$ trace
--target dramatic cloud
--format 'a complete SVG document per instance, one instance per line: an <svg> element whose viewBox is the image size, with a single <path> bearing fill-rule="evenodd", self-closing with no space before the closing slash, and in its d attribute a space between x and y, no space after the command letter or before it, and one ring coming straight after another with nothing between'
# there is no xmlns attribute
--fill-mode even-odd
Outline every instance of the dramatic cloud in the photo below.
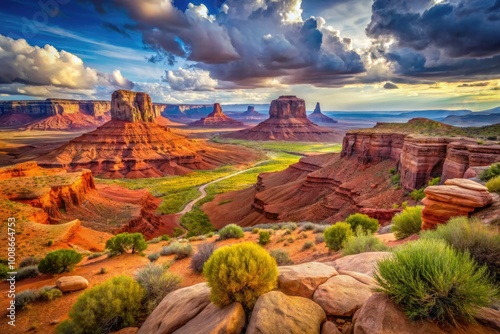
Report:
<svg viewBox="0 0 500 334"><path fill-rule="evenodd" d="M400 88L396 85L390 82L386 82L383 87L385 89L391 90L392 89L396 89Z"/></svg>
<svg viewBox="0 0 500 334"><path fill-rule="evenodd" d="M403 0L399 1L375 0L372 7L372 18L366 30L367 34L375 40L372 55L376 57L384 57L396 65L395 72L400 75L419 78L433 78L448 81L454 81L469 77L482 78L486 79L493 75L500 73L500 10L499 1L491 0L459 0L445 1L423 0Z"/></svg>
<svg viewBox="0 0 500 334"><path fill-rule="evenodd" d="M183 12L174 7L169 0L150 0L143 2L128 0L115 0L118 5L125 8L131 18L137 22L136 28L142 32L144 43L159 53L149 61L156 62L162 59L157 55L164 55L171 64L174 56L197 62L196 66L210 73L211 79L234 83L235 87L246 88L264 87L271 80L278 80L284 84L307 83L319 86L336 86L341 85L354 75L364 72L364 67L359 54L351 48L351 40L340 36L339 32L326 24L322 17L312 17L304 21L302 17L302 0L227 0L217 16L210 15L205 5L191 5ZM185 88L174 84L172 88Z"/></svg>
<svg viewBox="0 0 500 334"><path fill-rule="evenodd" d="M489 82L478 82L476 83L466 83L456 86L460 88L467 87L484 87L489 85Z"/></svg>
<svg viewBox="0 0 500 334"><path fill-rule="evenodd" d="M43 48L36 46L31 46L23 39L15 40L0 34L0 84L18 84L13 87L14 91L29 95L30 91L38 96L49 88L41 88L37 90L35 86L52 86L64 89L90 90L98 86L110 86L116 88L124 88L129 89L133 88L134 84L122 76L120 71L116 70L111 73L102 73L92 68L85 66L80 58L64 50L59 51L52 46L46 44Z"/></svg>
<svg viewBox="0 0 500 334"><path fill-rule="evenodd" d="M208 72L203 70L195 69L191 69L191 70L179 68L178 70L172 71L166 71L165 76L163 80L169 84L171 89L179 91L207 91L214 90L218 85L217 81L211 78Z"/></svg>

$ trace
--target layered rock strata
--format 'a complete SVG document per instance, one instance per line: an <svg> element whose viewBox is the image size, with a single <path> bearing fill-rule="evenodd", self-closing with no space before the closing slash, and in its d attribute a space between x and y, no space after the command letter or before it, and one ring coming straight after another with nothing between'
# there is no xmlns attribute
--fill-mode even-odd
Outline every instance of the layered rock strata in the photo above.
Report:
<svg viewBox="0 0 500 334"><path fill-rule="evenodd" d="M269 112L269 119L252 128L238 131L223 136L231 138L250 140L278 140L301 141L340 141L341 137L339 134L330 129L319 127L308 119L306 114L305 101L295 96L281 96L276 100L272 101Z"/></svg>
<svg viewBox="0 0 500 334"><path fill-rule="evenodd" d="M424 191L426 196L422 201L424 205L422 212L422 229L434 229L436 225L446 223L450 218L460 216L468 216L476 210L484 207L492 203L493 199L487 188L476 182L465 179L450 179L445 181L445 185L427 187Z"/></svg>

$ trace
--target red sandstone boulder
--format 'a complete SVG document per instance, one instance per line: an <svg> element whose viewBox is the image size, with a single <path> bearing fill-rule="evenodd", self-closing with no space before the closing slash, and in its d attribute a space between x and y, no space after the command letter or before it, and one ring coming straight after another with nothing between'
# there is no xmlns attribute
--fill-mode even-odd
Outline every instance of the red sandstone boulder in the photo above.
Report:
<svg viewBox="0 0 500 334"><path fill-rule="evenodd" d="M445 182L445 185L439 186L433 186L427 187L424 191L427 197L421 202L425 205L422 211L422 229L429 229L433 228L438 224L446 223L450 218L458 216L467 216L476 209L484 207L491 203L493 199L486 187L476 182L465 179L450 179Z"/></svg>

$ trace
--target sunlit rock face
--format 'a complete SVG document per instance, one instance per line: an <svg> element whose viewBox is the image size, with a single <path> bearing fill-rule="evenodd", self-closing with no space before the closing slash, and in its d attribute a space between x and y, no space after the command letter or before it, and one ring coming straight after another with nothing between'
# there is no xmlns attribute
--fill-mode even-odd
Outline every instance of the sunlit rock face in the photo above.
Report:
<svg viewBox="0 0 500 334"><path fill-rule="evenodd" d="M145 93L128 91L126 90L119 90L112 93L111 110L111 116L113 120L118 120L132 122L153 122L156 117L152 104L150 96Z"/></svg>

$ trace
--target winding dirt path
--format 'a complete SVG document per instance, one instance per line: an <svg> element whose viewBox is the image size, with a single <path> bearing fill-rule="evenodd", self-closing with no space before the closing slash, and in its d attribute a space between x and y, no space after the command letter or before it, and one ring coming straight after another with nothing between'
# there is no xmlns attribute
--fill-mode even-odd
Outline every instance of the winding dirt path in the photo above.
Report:
<svg viewBox="0 0 500 334"><path fill-rule="evenodd" d="M255 164L251 167L234 173L207 183L199 187L198 190L200 191L201 195L197 198L193 200L186 205L183 210L178 213L182 216L183 215L192 210L192 209L197 202L201 200L207 196L206 188L210 185L232 177L246 172L253 169L262 164L270 161L272 160L265 160Z"/></svg>

